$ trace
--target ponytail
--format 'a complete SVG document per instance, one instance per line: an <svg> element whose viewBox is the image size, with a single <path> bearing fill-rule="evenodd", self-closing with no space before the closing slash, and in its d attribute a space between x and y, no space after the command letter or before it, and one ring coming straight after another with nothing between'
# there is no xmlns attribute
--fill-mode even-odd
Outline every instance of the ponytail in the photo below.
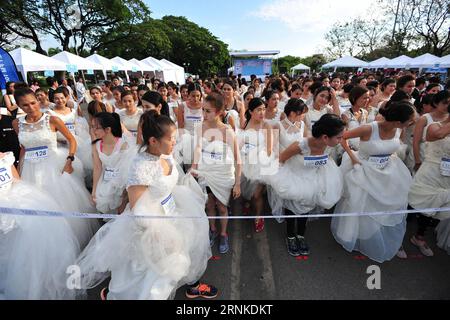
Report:
<svg viewBox="0 0 450 320"><path fill-rule="evenodd" d="M174 122L168 117L164 115L160 115L156 110L150 110L145 112L141 115L140 122L142 130L143 142L141 148L148 147L148 142L151 137L153 137L159 140L165 135L167 131L167 127L175 126Z"/></svg>
<svg viewBox="0 0 450 320"><path fill-rule="evenodd" d="M99 112L94 115L94 117L97 121L100 126L104 129L109 128L111 128L111 132L114 137L121 138L122 136L122 129L121 125L120 116L116 113L103 112ZM92 143L94 144L101 139L97 139Z"/></svg>

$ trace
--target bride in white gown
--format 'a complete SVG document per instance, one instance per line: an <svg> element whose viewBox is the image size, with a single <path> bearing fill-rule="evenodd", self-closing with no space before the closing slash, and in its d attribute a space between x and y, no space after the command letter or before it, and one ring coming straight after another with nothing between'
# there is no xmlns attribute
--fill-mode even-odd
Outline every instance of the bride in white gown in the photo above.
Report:
<svg viewBox="0 0 450 320"><path fill-rule="evenodd" d="M305 103L300 99L291 99L287 103L283 112L286 114L286 118L280 121L279 124L274 127L274 130L279 130L279 149L281 153L283 151L293 143L303 140L308 135L305 125L304 119L308 109ZM267 187L267 195L269 204L274 215L279 216L283 216L283 204L284 200L282 198L278 197L276 193L269 184ZM282 217L277 221L282 222Z"/></svg>
<svg viewBox="0 0 450 320"><path fill-rule="evenodd" d="M204 119L201 127L198 131L195 152L194 163L191 168L192 175L198 175L200 185L204 186L205 190L208 195L207 210L208 216L216 216L216 205L220 216L228 216L228 206L231 194L232 193L234 200L240 196L240 178L241 172L240 155L237 140L233 130L229 125L225 125L221 120L222 115L224 111L224 105L222 96L217 94L211 94L206 97L203 109L203 115ZM229 250L227 230L227 219L221 219L219 250L220 253L225 253ZM210 223L210 241L212 245L219 234L216 229L215 220L211 218Z"/></svg>
<svg viewBox="0 0 450 320"><path fill-rule="evenodd" d="M208 236L208 223L204 210L205 198L200 188L191 175L186 175L184 180L187 185L176 185L178 177L171 154L175 143L175 125L167 116L159 116L154 110L143 114L141 121L143 138L146 142L146 149L140 152L135 158L129 173L127 188L129 196L129 204L121 217L110 221L101 228L81 255L78 260L82 275L82 287L91 288L102 282L111 273L111 278L107 299L136 299L157 300L173 298L177 288L185 284L191 284L199 279L204 272L211 254ZM153 216L179 217L174 219L151 218ZM134 215L144 215L150 218L132 218ZM210 298L218 294L210 288L209 293L215 293ZM192 219L181 218L184 216L196 217Z"/></svg>
<svg viewBox="0 0 450 320"><path fill-rule="evenodd" d="M432 123L425 129L427 144L425 150L425 159L414 177L413 183L409 192L409 202L412 207L416 209L420 209L446 207L450 207L450 118L447 117L446 121ZM437 242L438 246L450 254L450 212L445 212L423 213L423 215L432 217L441 220L436 228L437 234ZM450 94L446 92L441 92L436 95L436 104L446 104L448 109L450 109L449 101ZM420 247L426 245L424 238L416 234L414 239L410 240Z"/></svg>
<svg viewBox="0 0 450 320"><path fill-rule="evenodd" d="M78 176L72 174L73 170L72 163L77 145L74 137L59 118L42 113L33 91L25 88L18 96L17 102L27 115L20 119L18 124L19 130L18 135L20 143L25 150L20 160L21 166L21 178L26 181L49 193L65 212L74 212L91 213L96 211L91 201L89 193L84 185L84 181ZM98 222L94 219L67 218L83 248L88 242L98 228ZM57 130L68 140L69 148L69 155L66 154L67 149L57 149Z"/></svg>
<svg viewBox="0 0 450 320"><path fill-rule="evenodd" d="M77 291L69 289L66 284L67 276L66 271L68 266L73 264L80 250L78 241L66 219L59 217L51 217L12 215L0 214L0 299L31 299L36 300L75 299ZM2 207L19 209L40 210L61 211L61 207L54 201L50 195L32 185L20 180L13 164L15 160L12 152L0 153L0 195Z"/></svg>
<svg viewBox="0 0 450 320"><path fill-rule="evenodd" d="M128 177L128 172L137 149L132 145L131 147L122 134L121 124L119 115L115 113L102 112L96 114L92 120L93 126L93 133L97 139L94 144L93 156L94 160L94 168L92 197L96 205L97 210L103 213L121 213L125 206L127 200L126 193L126 184Z"/></svg>
<svg viewBox="0 0 450 320"><path fill-rule="evenodd" d="M75 164L80 167L80 169L74 168L76 174L92 178L93 162L92 155L91 140L89 134L77 119L78 119L77 110L67 107L67 99L64 92L68 92L66 88L60 87L54 91L54 98L55 106L53 110L49 110L48 113L61 119L74 137L77 143L76 157L82 161L76 161ZM68 151L68 144L66 139L61 132L57 132L58 148L65 149Z"/></svg>
<svg viewBox="0 0 450 320"><path fill-rule="evenodd" d="M275 197L281 199L285 216L295 216L295 218L286 218L287 234L286 241L288 252L291 256L309 255L309 247L305 239L307 217L301 217L313 212L320 212L325 209L329 209L341 198L343 183L342 176L334 160L324 153L326 148L336 146L342 137L345 125L338 115L330 114L325 114L312 125L312 137L306 138L301 137L298 141L292 142L280 155L279 159L281 166L278 172L274 175L268 176L267 182L271 186Z"/></svg>
<svg viewBox="0 0 450 320"><path fill-rule="evenodd" d="M344 178L344 195L335 208L336 213L361 213L404 210L408 204L408 193L412 180L408 169L396 154L400 147L400 137L402 129L406 128L413 121L414 110L409 102L390 103L380 112L386 120L379 122L375 121L346 132L342 145L346 152L343 157L341 168ZM336 217L332 219L331 229L334 237L347 251L357 250L371 259L380 263L392 259L402 246L402 242L406 229L406 214L396 215L377 215L342 217ZM357 153L351 150L346 139L360 138L359 150ZM407 254L400 250L399 256L402 257Z"/></svg>

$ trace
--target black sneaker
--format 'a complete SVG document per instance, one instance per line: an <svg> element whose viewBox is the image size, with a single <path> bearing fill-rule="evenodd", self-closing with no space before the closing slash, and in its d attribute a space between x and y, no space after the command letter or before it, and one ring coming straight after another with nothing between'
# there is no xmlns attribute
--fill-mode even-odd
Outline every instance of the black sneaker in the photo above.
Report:
<svg viewBox="0 0 450 320"><path fill-rule="evenodd" d="M208 299L212 299L218 296L218 290L215 286L200 283L198 286L194 287L189 286L186 291L185 293L187 298L188 298L192 299L200 297Z"/></svg>
<svg viewBox="0 0 450 320"><path fill-rule="evenodd" d="M291 238L290 237L286 237L286 242L288 253L292 256L296 257L300 255L298 243L297 239L295 237Z"/></svg>
<svg viewBox="0 0 450 320"><path fill-rule="evenodd" d="M210 245L212 248L216 240L219 235L220 234L216 231L212 231L210 228L209 233Z"/></svg>
<svg viewBox="0 0 450 320"><path fill-rule="evenodd" d="M298 244L299 248L299 252L301 255L305 255L305 256L310 254L309 247L304 237L302 236L297 235L296 237Z"/></svg>

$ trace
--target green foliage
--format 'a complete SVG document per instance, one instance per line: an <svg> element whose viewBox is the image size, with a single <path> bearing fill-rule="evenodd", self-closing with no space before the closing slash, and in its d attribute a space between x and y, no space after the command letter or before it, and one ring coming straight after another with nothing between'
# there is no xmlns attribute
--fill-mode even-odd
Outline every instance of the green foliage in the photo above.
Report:
<svg viewBox="0 0 450 320"><path fill-rule="evenodd" d="M75 49L72 45L76 39L77 51L82 57L96 52L107 57L120 56L126 59L136 58L141 59L151 56L159 59L165 58L179 65L186 63L189 72L204 76L212 74L225 73L229 63L229 58L227 45L216 37L207 29L203 28L183 17L167 16L160 19L151 19L150 10L142 0L1 0L0 5L0 45L5 45L13 39L27 40L35 43L37 52L46 54L41 45L41 39L43 35L52 37L59 42L62 49L75 53ZM50 48L49 55L57 53L60 48ZM73 5L78 13L73 20Z"/></svg>
<svg viewBox="0 0 450 320"><path fill-rule="evenodd" d="M303 58L300 62L310 67L311 71L311 72L318 71L321 67L321 66L327 62L325 56L322 54L314 54L314 55Z"/></svg>
<svg viewBox="0 0 450 320"><path fill-rule="evenodd" d="M164 30L167 34L172 44L172 50L169 56L171 61L180 65L186 62L190 64L187 71L193 73L197 73L201 76L206 76L212 74L217 74L225 71L229 65L229 61L228 46L211 33L208 29L201 27L184 17L166 16L161 19L164 26Z"/></svg>
<svg viewBox="0 0 450 320"><path fill-rule="evenodd" d="M127 25L123 24L121 28L112 33L104 33L97 39L98 43L96 51L100 54L111 58L118 55L126 59L136 58L140 60L150 56L158 59L165 58L181 66L190 64L186 71L204 76L208 76L213 73L224 73L229 63L229 59L227 45L211 34L209 30L199 26L184 17L166 16L161 19L151 19L136 25ZM95 51L95 46L91 51Z"/></svg>
<svg viewBox="0 0 450 320"><path fill-rule="evenodd" d="M62 52L63 51L59 48L49 48L47 51L48 56L52 56L58 53Z"/></svg>
<svg viewBox="0 0 450 320"><path fill-rule="evenodd" d="M289 55L282 57L273 60L273 71L277 71L276 68L278 64L278 72L273 72L276 73L290 73L290 69L294 66L300 63L302 63L301 60L303 60L299 57L291 56L292 55Z"/></svg>

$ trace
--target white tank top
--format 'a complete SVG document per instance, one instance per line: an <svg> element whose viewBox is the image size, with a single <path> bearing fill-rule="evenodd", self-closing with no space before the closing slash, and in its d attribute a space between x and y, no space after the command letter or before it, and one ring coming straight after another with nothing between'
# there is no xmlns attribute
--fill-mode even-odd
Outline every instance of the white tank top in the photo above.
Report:
<svg viewBox="0 0 450 320"><path fill-rule="evenodd" d="M191 109L187 106L186 102L183 102L184 112L184 128L192 135L194 135L194 129L197 125L201 125L201 124L203 120L203 110L201 109Z"/></svg>

